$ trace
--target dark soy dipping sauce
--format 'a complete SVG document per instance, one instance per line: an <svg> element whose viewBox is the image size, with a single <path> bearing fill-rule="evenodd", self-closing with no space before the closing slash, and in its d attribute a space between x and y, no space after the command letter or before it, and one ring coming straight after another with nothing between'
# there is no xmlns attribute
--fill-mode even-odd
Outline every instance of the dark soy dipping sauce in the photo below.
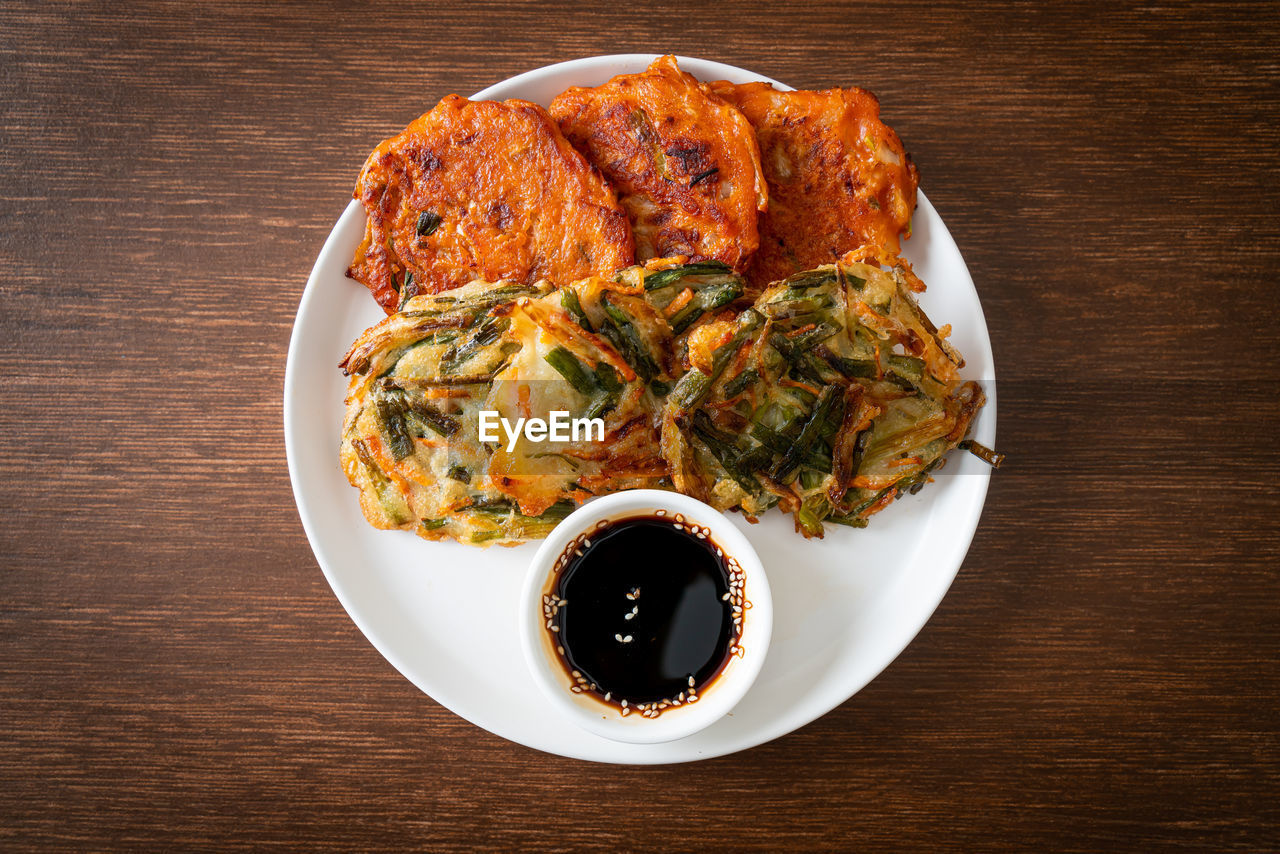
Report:
<svg viewBox="0 0 1280 854"><path fill-rule="evenodd" d="M683 697L685 692L700 690L724 670L737 634L729 594L730 568L714 543L676 527L670 518L637 517L619 520L592 532L580 555L571 557L556 579L553 594L566 603L557 609L558 642L565 665L581 674L578 684L617 705L624 699L633 705Z"/></svg>

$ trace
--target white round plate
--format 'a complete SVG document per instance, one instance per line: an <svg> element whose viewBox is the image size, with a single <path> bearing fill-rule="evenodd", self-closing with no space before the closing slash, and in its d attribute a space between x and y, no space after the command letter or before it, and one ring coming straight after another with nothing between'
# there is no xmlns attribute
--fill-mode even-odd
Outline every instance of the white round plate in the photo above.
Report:
<svg viewBox="0 0 1280 854"><path fill-rule="evenodd" d="M384 316L365 288L344 275L365 228L363 209L353 200L339 219L314 265L300 303L289 349L284 392L285 440L294 494L308 539L335 594L362 632L395 668L441 705L492 733L539 750L588 760L635 764L675 763L719 756L761 744L803 726L848 699L887 666L921 629L953 581L976 529L989 482L989 468L971 455L955 452L934 483L881 512L861 531L829 525L825 540L806 541L794 532L790 517L771 511L755 526L733 516L763 561L772 584L775 614L772 644L764 669L732 715L685 739L661 744L624 744L592 735L555 712L526 670L517 633L516 609L524 571L537 546L481 549L450 543L430 543L408 532L375 530L365 520L337 461L346 382L337 366L352 340ZM994 445L996 412L993 360L983 312L965 263L937 212L921 193L905 255L929 287L920 302L935 323L953 325L951 340L968 361L962 375L982 381L989 399L972 434L982 444ZM642 71L655 56L636 54L588 58L552 65L511 78L472 96L478 99L524 98L544 105L570 85L598 85L616 74ZM769 80L741 68L680 56L680 67L703 80Z"/></svg>

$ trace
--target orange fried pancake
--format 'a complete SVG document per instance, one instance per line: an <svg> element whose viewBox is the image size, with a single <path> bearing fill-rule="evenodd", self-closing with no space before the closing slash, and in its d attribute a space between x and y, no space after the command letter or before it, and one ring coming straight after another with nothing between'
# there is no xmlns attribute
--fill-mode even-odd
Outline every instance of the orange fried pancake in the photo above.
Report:
<svg viewBox="0 0 1280 854"><path fill-rule="evenodd" d="M756 131L769 188L769 209L762 219L760 245L747 276L752 286L759 288L797 272L833 262L850 252L849 260L879 259L890 263L900 251L900 234L909 231L919 175L895 132L879 120L879 102L873 94L857 88L782 92L765 83L733 84L721 81L710 84L710 90L741 109Z"/></svg>
<svg viewBox="0 0 1280 854"><path fill-rule="evenodd" d="M544 278L560 284L611 272L634 262L634 245L627 219L606 182L566 140L542 106L520 100L474 102L452 94L398 135L383 142L368 158L354 191L368 214L366 235L347 274L365 284L388 313L394 312L403 297L452 289L476 279L508 279L527 285Z"/></svg>
<svg viewBox="0 0 1280 854"><path fill-rule="evenodd" d="M686 255L691 261L719 260L741 271L758 245L758 216L769 204L756 138L743 115L690 75L679 70L673 56L655 60L644 73L617 76L598 88L571 88L556 97L549 108L565 135L618 189L633 226L639 260Z"/></svg>

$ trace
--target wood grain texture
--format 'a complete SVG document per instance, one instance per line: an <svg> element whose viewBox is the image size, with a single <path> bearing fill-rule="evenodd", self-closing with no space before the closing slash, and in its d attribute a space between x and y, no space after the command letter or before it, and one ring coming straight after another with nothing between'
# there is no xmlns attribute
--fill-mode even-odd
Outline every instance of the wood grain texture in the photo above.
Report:
<svg viewBox="0 0 1280 854"><path fill-rule="evenodd" d="M0 788L0 846L7 848L443 850L566 848L1004 850L1275 849L1280 843L1279 501L1280 349L1280 9L1273 4L944 3L460 4L22 3L0 9L0 392ZM921 635L888 670L849 702L801 731L735 756L674 768L611 768L541 755L473 728L419 693L372 650L327 589L298 522L285 469L280 402L287 342L304 280L369 148L450 92L470 93L517 72L579 55L664 50L744 65L802 88L855 83L877 92L971 268L987 315L1001 377L999 443L1012 459L994 480L981 526L955 585Z"/></svg>

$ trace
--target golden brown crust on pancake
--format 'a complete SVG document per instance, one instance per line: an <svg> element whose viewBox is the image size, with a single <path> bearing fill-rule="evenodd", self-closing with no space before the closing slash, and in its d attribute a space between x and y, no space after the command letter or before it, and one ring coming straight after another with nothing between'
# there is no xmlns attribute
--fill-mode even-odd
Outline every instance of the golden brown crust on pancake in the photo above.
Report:
<svg viewBox="0 0 1280 854"><path fill-rule="evenodd" d="M733 84L723 81L709 84L711 91L738 107L756 130L770 193L769 211L762 217L760 245L747 276L753 287L760 288L794 273L846 257L858 260L877 259L892 263L900 251L900 235L909 231L911 214L915 207L918 173L894 131L879 120L879 102L873 94L857 88L782 92L765 83Z"/></svg>
<svg viewBox="0 0 1280 854"><path fill-rule="evenodd" d="M388 313L396 311L406 271L413 276L408 295L448 290L480 278L530 284L541 279L567 283L594 274L606 275L633 262L633 242L627 219L606 182L566 140L543 108L527 101L471 101L451 94L397 136L383 142L368 158L353 193L368 213L367 232L348 274L365 284Z"/></svg>
<svg viewBox="0 0 1280 854"><path fill-rule="evenodd" d="M657 59L644 73L617 76L600 87L571 88L555 98L549 109L566 136L617 188L634 228L638 260L685 255L690 261L719 260L741 271L758 245L758 216L769 204L756 138L743 115L690 75L679 70L673 56Z"/></svg>

